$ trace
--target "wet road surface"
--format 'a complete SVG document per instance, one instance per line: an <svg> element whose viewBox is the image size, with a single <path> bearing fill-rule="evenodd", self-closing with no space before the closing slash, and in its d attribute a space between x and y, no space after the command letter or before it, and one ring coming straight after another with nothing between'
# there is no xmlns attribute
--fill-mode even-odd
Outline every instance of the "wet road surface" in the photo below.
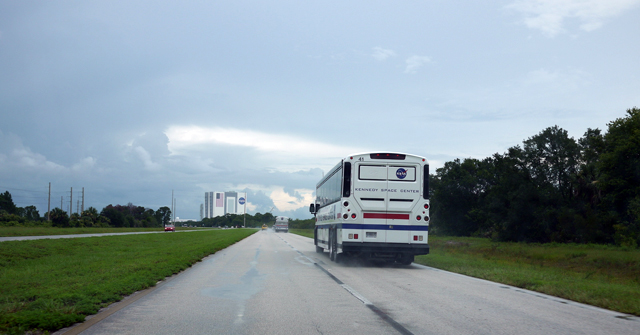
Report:
<svg viewBox="0 0 640 335"><path fill-rule="evenodd" d="M418 265L402 266L378 266L351 260L338 264L330 262L327 253L316 253L312 239L286 233L276 233L269 230L259 232L205 259L184 272L161 283L151 291L123 307L114 307L98 315L80 334L417 334L640 334L640 318L634 317L533 292ZM66 330L67 334L78 333L79 327Z"/></svg>

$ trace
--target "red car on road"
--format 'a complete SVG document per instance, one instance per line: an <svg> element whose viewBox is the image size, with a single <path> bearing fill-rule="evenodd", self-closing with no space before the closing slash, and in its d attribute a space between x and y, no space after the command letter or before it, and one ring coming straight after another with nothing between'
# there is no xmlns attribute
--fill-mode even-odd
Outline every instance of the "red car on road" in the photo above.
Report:
<svg viewBox="0 0 640 335"><path fill-rule="evenodd" d="M166 232L170 231L168 232L175 232L175 226L173 225L167 225L166 227L165 225L164 231Z"/></svg>

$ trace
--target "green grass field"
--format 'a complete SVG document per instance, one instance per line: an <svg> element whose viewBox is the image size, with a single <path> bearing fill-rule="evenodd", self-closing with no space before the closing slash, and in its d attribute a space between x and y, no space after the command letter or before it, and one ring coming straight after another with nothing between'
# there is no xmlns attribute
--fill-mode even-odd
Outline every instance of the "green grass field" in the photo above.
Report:
<svg viewBox="0 0 640 335"><path fill-rule="evenodd" d="M41 236L50 235L85 234L110 233L137 232L147 232L162 231L165 229L161 227L153 228L96 228L92 227L84 228L68 228L46 227L21 227L12 226L8 227L0 227L0 237L23 236ZM176 227L176 230L190 230L213 229L211 228L196 228Z"/></svg>
<svg viewBox="0 0 640 335"><path fill-rule="evenodd" d="M620 312L640 316L640 250L602 245L557 244L500 243L481 238L447 237L429 236L430 254L416 257L416 263L492 281L506 284ZM292 233L313 238L313 230L297 230L291 229Z"/></svg>
<svg viewBox="0 0 640 335"><path fill-rule="evenodd" d="M33 334L60 329L83 320L87 316L133 292L153 286L159 281L183 270L205 257L256 232L254 229L240 229L220 230L200 230L189 234L172 233L94 237L75 239L13 241L0 243L0 333L22 334L28 331ZM417 263L544 293L629 314L640 315L640 250L598 245L497 243L487 239L430 236L431 255L415 257ZM290 229L291 233L313 237L313 230ZM65 229L64 234L72 233Z"/></svg>
<svg viewBox="0 0 640 335"><path fill-rule="evenodd" d="M430 237L431 255L416 257L416 262L441 269L514 286L616 311L640 316L640 250L603 245L554 244L497 243L487 239L477 238L443 237Z"/></svg>
<svg viewBox="0 0 640 335"><path fill-rule="evenodd" d="M84 320L85 316L95 314L99 309L119 300L132 293L153 286L160 281L187 268L207 256L255 233L256 229L231 229L227 230L209 230L187 233L171 233L94 237L68 239L0 242L0 333L21 334L29 330L34 333L57 330Z"/></svg>

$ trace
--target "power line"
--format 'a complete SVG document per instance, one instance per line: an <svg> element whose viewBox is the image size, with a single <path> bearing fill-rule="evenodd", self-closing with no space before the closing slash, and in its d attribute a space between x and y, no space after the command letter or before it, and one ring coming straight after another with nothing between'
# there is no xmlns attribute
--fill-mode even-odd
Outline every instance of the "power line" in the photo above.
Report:
<svg viewBox="0 0 640 335"><path fill-rule="evenodd" d="M34 192L47 194L49 192L45 189L44 191L23 189L14 188L0 185L0 190L5 189L8 191L17 191Z"/></svg>

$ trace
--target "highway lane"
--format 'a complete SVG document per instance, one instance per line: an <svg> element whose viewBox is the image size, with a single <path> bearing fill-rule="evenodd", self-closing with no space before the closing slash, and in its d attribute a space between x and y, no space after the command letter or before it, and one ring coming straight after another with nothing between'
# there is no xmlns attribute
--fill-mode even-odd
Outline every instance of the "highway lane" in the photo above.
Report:
<svg viewBox="0 0 640 335"><path fill-rule="evenodd" d="M640 318L633 317L532 292L414 264L410 266L375 266L353 261L337 264L330 262L327 253L317 254L311 239L292 234L278 234L270 230L260 232L207 258L181 274L161 284L153 291L84 330L82 334L309 334L570 334L640 334Z"/></svg>

